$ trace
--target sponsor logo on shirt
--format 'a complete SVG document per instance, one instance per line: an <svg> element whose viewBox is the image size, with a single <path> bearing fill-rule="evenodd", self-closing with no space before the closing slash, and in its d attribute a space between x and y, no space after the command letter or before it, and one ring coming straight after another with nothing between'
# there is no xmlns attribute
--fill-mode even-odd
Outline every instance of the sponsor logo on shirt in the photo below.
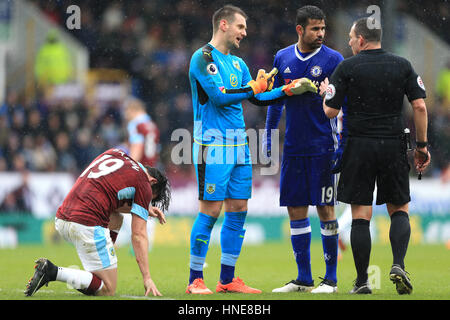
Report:
<svg viewBox="0 0 450 320"><path fill-rule="evenodd" d="M234 74L230 74L230 82L231 86L235 87L237 86L239 82L237 76Z"/></svg>

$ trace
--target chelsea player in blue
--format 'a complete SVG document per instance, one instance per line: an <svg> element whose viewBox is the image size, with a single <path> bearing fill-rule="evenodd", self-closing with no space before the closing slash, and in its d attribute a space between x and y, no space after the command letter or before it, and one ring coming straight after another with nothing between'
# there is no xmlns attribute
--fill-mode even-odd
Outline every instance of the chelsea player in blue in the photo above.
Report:
<svg viewBox="0 0 450 320"><path fill-rule="evenodd" d="M220 214L223 204L225 213L220 235L221 253L221 265L220 280L216 287L216 292L260 293L261 291L248 286L239 278L234 277L235 265L241 251L245 233L244 224L247 213L247 201L251 197L252 181L252 168L243 115L241 101L248 99L257 105L267 105L275 99L301 93L311 87L318 90L308 79L296 79L293 83L265 92L271 83L264 70L259 70L256 80L252 80L248 67L242 59L231 54L231 50L239 47L242 40L246 35L246 14L238 7L227 5L215 12L213 16L213 37L209 43L196 51L191 58L189 76L191 85L194 114L194 130L193 157L199 189L199 213L192 227L190 239L190 274L186 294L212 294L203 281L203 267L208 249L212 229Z"/></svg>
<svg viewBox="0 0 450 320"><path fill-rule="evenodd" d="M332 162L338 146L337 125L336 119L328 119L321 108L322 99L318 93L308 92L303 94L269 106L266 121L266 133L278 127L284 105L286 109L286 129L280 179L280 205L287 207L290 220L291 240L299 276L284 286L273 290L273 292L286 292L303 291L315 293L332 293L337 291L337 279L336 274L338 250L338 225L334 211L336 184L336 177L332 172ZM305 6L297 10L296 27L298 42L279 51L275 56L274 65L279 71L275 81L274 87L285 84L296 78L306 77L315 82L321 82L325 77L329 77L343 58L341 54L323 45L325 30L325 16L321 9L314 6ZM319 286L315 290L311 270L310 255L311 227L308 215L309 204L316 206L320 221L326 273ZM270 134L266 134L266 148L270 151L271 145Z"/></svg>

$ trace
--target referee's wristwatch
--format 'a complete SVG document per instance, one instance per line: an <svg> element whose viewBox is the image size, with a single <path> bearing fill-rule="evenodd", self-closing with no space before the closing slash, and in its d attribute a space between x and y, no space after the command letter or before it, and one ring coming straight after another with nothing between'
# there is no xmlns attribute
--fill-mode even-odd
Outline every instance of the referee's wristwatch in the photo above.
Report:
<svg viewBox="0 0 450 320"><path fill-rule="evenodd" d="M425 142L416 141L416 147L419 148L425 148L429 145L428 144L425 140Z"/></svg>

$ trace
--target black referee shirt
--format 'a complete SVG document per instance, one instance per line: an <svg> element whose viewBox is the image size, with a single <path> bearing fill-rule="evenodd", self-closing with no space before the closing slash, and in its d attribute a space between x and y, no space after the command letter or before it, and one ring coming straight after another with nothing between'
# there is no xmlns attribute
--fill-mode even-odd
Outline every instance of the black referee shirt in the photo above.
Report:
<svg viewBox="0 0 450 320"><path fill-rule="evenodd" d="M382 49L375 49L371 50L363 50L359 54L341 61L329 80L329 85L326 96L326 105L339 110L347 97L347 109L345 110L347 122L348 135L362 137L399 137L403 132L402 107L405 93L409 101L426 97L425 88L421 79L416 73L407 59L386 52Z"/></svg>

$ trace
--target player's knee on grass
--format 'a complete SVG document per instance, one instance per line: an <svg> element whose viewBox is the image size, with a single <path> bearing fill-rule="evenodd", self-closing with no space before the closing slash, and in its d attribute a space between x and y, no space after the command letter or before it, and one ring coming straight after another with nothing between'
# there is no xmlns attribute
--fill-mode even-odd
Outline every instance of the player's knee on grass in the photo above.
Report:
<svg viewBox="0 0 450 320"><path fill-rule="evenodd" d="M115 288L109 287L105 285L96 293L96 295L101 296L114 296L115 294Z"/></svg>

